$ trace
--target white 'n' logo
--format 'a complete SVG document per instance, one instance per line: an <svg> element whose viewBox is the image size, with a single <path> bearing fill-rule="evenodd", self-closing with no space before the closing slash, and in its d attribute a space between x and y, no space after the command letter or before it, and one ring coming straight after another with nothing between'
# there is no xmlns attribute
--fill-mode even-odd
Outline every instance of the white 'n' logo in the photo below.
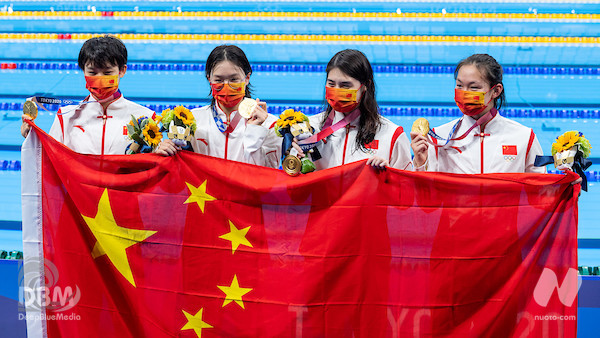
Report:
<svg viewBox="0 0 600 338"><path fill-rule="evenodd" d="M562 285L558 285L558 279L554 271L548 268L545 268L542 273L534 290L534 300L541 306L546 307L555 289L557 290L559 299L563 305L570 307L573 303L576 297L581 284L581 278L578 274L577 270L573 268L569 269L563 281Z"/></svg>

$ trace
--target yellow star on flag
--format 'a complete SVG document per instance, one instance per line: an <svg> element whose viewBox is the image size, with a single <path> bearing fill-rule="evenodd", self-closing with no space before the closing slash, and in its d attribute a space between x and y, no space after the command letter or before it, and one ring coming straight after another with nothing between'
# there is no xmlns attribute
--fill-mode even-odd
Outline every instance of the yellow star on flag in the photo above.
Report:
<svg viewBox="0 0 600 338"><path fill-rule="evenodd" d="M251 226L249 226L243 229L237 229L235 225L230 221L229 222L230 228L230 232L218 237L220 238L231 241L232 249L232 254L234 254L236 250L240 245L244 245L252 248L252 245L245 237L249 230Z"/></svg>
<svg viewBox="0 0 600 338"><path fill-rule="evenodd" d="M252 288L240 288L236 275L235 274L233 280L230 286L216 286L227 295L226 296L224 301L222 307L224 307L233 301L239 305L244 310L244 304L242 298L244 295L252 290Z"/></svg>
<svg viewBox="0 0 600 338"><path fill-rule="evenodd" d="M205 202L212 201L216 200L216 198L206 193L207 179L201 185L196 188L191 183L186 182L186 184L191 193L187 200L184 203L184 204L196 202L203 213L204 211Z"/></svg>
<svg viewBox="0 0 600 338"><path fill-rule="evenodd" d="M213 328L213 326L203 321L202 317L203 309L202 307L196 314L197 315L192 315L184 310L182 311L188 321L181 330L193 329L199 338L201 337L202 329Z"/></svg>
<svg viewBox="0 0 600 338"><path fill-rule="evenodd" d="M146 239L156 233L156 231L150 231L124 228L116 224L110 205L107 188L105 189L99 201L97 215L93 218L91 218L81 215L96 239L96 242L91 255L94 259L106 254L111 262L121 275L127 279L134 287L136 286L128 260L126 252L126 249Z"/></svg>

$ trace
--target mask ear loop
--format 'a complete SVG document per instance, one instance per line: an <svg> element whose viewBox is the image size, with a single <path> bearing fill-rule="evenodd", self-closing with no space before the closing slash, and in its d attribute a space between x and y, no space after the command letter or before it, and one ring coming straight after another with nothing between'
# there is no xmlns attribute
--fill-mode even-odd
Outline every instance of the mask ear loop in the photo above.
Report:
<svg viewBox="0 0 600 338"><path fill-rule="evenodd" d="M250 83L250 74L252 73L248 73L246 76L244 83L244 97L250 97L245 95L247 95L247 89ZM247 84L246 82L247 80Z"/></svg>
<svg viewBox="0 0 600 338"><path fill-rule="evenodd" d="M501 83L499 83L493 86L486 92L485 93L484 95L490 92L491 91ZM487 103L486 104L484 100L485 107L486 106L487 107L490 103L496 99L492 97L490 101ZM494 107L495 109L495 105L494 103Z"/></svg>
<svg viewBox="0 0 600 338"><path fill-rule="evenodd" d="M358 98L358 94L359 94L361 88L365 87L365 91L366 93L366 88L362 82L357 90L357 98L356 102L360 104L360 102L362 99L364 95L364 93L360 95L360 98Z"/></svg>

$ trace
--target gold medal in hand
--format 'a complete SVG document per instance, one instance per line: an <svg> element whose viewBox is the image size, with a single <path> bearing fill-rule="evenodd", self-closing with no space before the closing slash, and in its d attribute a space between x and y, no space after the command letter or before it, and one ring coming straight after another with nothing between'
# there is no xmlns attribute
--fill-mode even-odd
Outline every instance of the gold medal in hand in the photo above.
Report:
<svg viewBox="0 0 600 338"><path fill-rule="evenodd" d="M37 117L38 113L38 109L36 104L32 101L27 100L23 105L23 112L24 114L29 116L33 119L35 119Z"/></svg>
<svg viewBox="0 0 600 338"><path fill-rule="evenodd" d="M427 119L423 118L419 118L413 123L411 131L413 132L417 132L422 135L425 136L427 135L430 129L429 123Z"/></svg>

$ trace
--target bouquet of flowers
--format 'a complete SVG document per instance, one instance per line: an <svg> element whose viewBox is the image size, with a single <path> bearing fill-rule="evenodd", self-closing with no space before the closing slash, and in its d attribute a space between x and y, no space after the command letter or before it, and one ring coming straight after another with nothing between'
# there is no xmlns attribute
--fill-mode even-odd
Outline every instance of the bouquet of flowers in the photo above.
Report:
<svg viewBox="0 0 600 338"><path fill-rule="evenodd" d="M556 162L557 154L562 158L574 157L580 151L583 158L588 158L590 154L592 148L590 142L584 136L581 132L575 131L566 131L562 136L557 137L556 141L552 144L551 151L552 154L555 158L555 166L560 169ZM571 159L570 163L574 162ZM565 164L567 163L565 160Z"/></svg>
<svg viewBox="0 0 600 338"><path fill-rule="evenodd" d="M166 109L161 114L163 130L168 132L168 137L177 145L182 147L186 146L188 142L192 140L196 129L196 124L195 119L191 111L183 106L178 106L173 109Z"/></svg>
<svg viewBox="0 0 600 338"><path fill-rule="evenodd" d="M162 133L158 125L163 117L155 116L152 119L145 116L136 119L132 114L130 123L126 125L128 138L134 141L127 147L126 154L145 153L151 153L158 145L162 139Z"/></svg>
<svg viewBox="0 0 600 338"><path fill-rule="evenodd" d="M562 135L557 137L556 141L551 145L551 152L552 156L536 156L535 162L535 166L542 166L553 163L558 170L571 170L576 172L582 178L582 189L587 192L587 181L585 171L592 165L591 161L587 159L589 156L592 148L590 143L580 131L567 131Z"/></svg>
<svg viewBox="0 0 600 338"><path fill-rule="evenodd" d="M307 155L301 159L296 156L297 152L292 146L292 142L294 138L298 141L305 140L314 134L314 128L310 126L308 117L300 111L295 111L292 109L286 109L280 116L276 122L275 129L276 134L283 138L282 145L282 166L285 172L293 176L303 173L303 174L314 171L316 168L311 159L317 160L321 157L314 144L299 146Z"/></svg>

